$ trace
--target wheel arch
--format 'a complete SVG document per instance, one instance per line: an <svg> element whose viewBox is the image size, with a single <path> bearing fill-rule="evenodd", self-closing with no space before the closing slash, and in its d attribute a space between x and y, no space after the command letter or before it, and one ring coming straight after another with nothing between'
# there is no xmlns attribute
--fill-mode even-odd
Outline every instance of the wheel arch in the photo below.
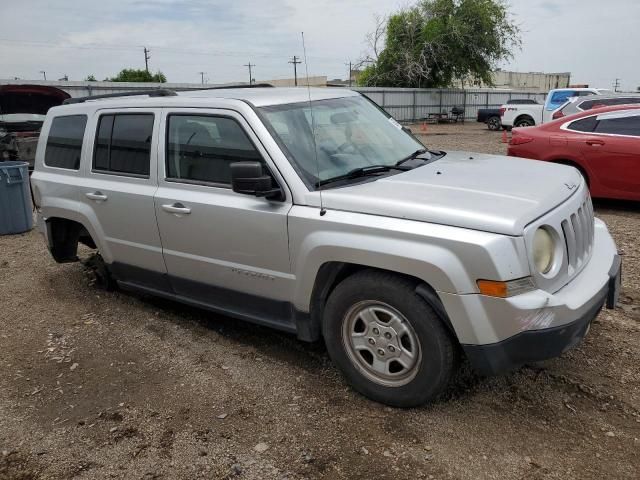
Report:
<svg viewBox="0 0 640 480"><path fill-rule="evenodd" d="M96 243L88 230L82 223L62 217L51 217L46 220L47 237L49 249L55 261L59 263L77 262L77 248L79 243L83 243L91 248L96 248Z"/></svg>
<svg viewBox="0 0 640 480"><path fill-rule="evenodd" d="M553 163L565 165L574 167L581 173L584 178L586 182L588 187L591 185L592 180L590 175L586 168L579 162L573 159L567 158L556 158L554 159L548 160Z"/></svg>
<svg viewBox="0 0 640 480"><path fill-rule="evenodd" d="M61 229L69 228L74 229L73 225L77 225L80 227L77 241L83 243L92 248L99 250L103 258L110 264L112 257L111 253L106 244L104 233L93 211L81 203L57 199L58 203L44 205L41 209L41 214L44 218L48 242L51 249L53 239L50 228L53 227ZM72 239L67 239L64 241L72 241Z"/></svg>
<svg viewBox="0 0 640 480"><path fill-rule="evenodd" d="M426 303L430 305L440 318L445 326L457 341L457 336L454 328L436 291L428 282L415 276L397 271L356 263L333 261L328 261L321 265L315 280L311 295L309 315L313 331L317 333L316 341L320 336L326 302L331 294L342 281L355 274L366 270L383 272L403 278L411 282L415 286L415 291Z"/></svg>
<svg viewBox="0 0 640 480"><path fill-rule="evenodd" d="M518 115L514 120L513 123L513 127L516 127L517 124L520 120L527 119L531 121L533 126L537 126L535 120L530 114L526 113Z"/></svg>

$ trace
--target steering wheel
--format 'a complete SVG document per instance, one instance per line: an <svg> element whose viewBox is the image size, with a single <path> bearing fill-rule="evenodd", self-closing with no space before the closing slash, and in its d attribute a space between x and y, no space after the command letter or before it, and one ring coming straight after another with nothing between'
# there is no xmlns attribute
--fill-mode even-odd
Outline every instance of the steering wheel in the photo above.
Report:
<svg viewBox="0 0 640 480"><path fill-rule="evenodd" d="M336 151L339 153L355 153L358 151L357 150L354 144L350 142L345 142L341 144L341 145L337 147Z"/></svg>

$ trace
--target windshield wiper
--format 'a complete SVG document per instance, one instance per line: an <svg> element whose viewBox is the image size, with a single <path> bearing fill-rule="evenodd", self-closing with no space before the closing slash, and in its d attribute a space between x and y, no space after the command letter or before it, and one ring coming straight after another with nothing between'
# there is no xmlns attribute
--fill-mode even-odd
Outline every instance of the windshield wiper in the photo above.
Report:
<svg viewBox="0 0 640 480"><path fill-rule="evenodd" d="M411 154L398 161L398 162L394 165L399 166L424 154L429 152L426 148L422 148L417 150Z"/></svg>
<svg viewBox="0 0 640 480"><path fill-rule="evenodd" d="M380 165L371 165L353 169L346 173L346 174L323 180L316 182L316 188L327 184L345 180L353 179L375 174L387 172L393 169L402 170L407 170L404 168L398 168L398 166Z"/></svg>

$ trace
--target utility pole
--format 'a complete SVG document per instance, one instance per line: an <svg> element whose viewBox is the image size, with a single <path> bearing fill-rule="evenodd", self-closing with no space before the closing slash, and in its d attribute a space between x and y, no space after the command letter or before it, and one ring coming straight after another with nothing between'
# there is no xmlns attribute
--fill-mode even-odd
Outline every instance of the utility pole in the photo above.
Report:
<svg viewBox="0 0 640 480"><path fill-rule="evenodd" d="M252 85L253 81L252 72L252 67L253 67L257 66L255 64L251 64L251 61L249 61L249 63L242 66L248 67L249 71L249 85Z"/></svg>
<svg viewBox="0 0 640 480"><path fill-rule="evenodd" d="M351 60L347 63L345 63L345 67L347 64L349 68L348 81L349 87L353 86L352 85L352 64Z"/></svg>
<svg viewBox="0 0 640 480"><path fill-rule="evenodd" d="M198 72L201 76L201 83L203 84L205 83L204 78L204 74L205 76L206 72L201 72L203 71L199 72Z"/></svg>
<svg viewBox="0 0 640 480"><path fill-rule="evenodd" d="M145 65L145 69L147 73L149 73L148 62L148 61L150 58L150 51L145 47L144 47Z"/></svg>
<svg viewBox="0 0 640 480"><path fill-rule="evenodd" d="M302 63L299 59L298 61L298 57L294 55L292 60L287 63L293 64L294 68L294 82L295 86L298 86L297 75L297 65Z"/></svg>
<svg viewBox="0 0 640 480"><path fill-rule="evenodd" d="M47 80L46 75L46 71L41 71L39 72L43 74L43 77L45 81Z"/></svg>
<svg viewBox="0 0 640 480"><path fill-rule="evenodd" d="M614 92L618 92L619 86L620 88L620 83L621 79L616 77L614 85Z"/></svg>

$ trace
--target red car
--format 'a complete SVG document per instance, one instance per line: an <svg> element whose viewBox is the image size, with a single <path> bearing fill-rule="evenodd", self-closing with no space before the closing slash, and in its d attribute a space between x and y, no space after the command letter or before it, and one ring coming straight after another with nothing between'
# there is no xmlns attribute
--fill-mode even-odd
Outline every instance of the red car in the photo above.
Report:
<svg viewBox="0 0 640 480"><path fill-rule="evenodd" d="M508 155L571 165L579 169L587 180L593 197L633 200L640 201L640 105L619 105L586 111L572 116L562 118L536 127L514 128L508 148Z"/></svg>

